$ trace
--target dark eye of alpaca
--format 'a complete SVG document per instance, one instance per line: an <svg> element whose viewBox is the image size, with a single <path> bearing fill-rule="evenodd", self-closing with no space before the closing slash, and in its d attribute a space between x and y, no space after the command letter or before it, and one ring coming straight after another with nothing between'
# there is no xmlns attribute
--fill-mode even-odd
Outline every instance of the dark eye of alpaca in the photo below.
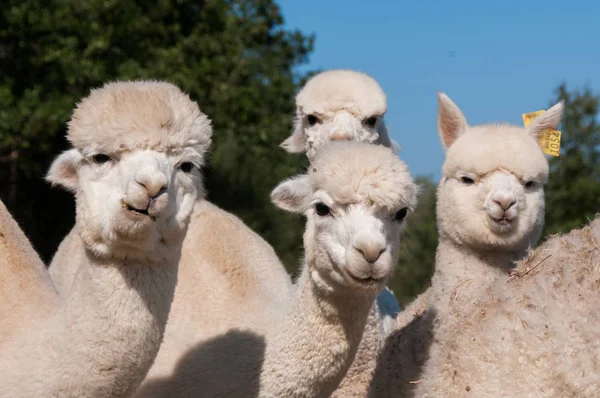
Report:
<svg viewBox="0 0 600 398"><path fill-rule="evenodd" d="M312 126L319 122L319 118L313 115L308 115L307 118L307 122L308 122L310 126Z"/></svg>
<svg viewBox="0 0 600 398"><path fill-rule="evenodd" d="M529 189L533 188L535 186L535 182L533 181L529 181L525 183L525 187Z"/></svg>
<svg viewBox="0 0 600 398"><path fill-rule="evenodd" d="M107 162L110 161L110 157L108 155L102 154L97 154L92 157L93 162L97 164L102 164Z"/></svg>
<svg viewBox="0 0 600 398"><path fill-rule="evenodd" d="M179 167L183 172L188 173L192 171L194 167L194 164L190 162L183 162Z"/></svg>
<svg viewBox="0 0 600 398"><path fill-rule="evenodd" d="M374 127L376 124L378 119L376 118L378 117L372 116L374 117L370 117L365 120L364 123L370 127Z"/></svg>
<svg viewBox="0 0 600 398"><path fill-rule="evenodd" d="M406 217L408 209L407 208L403 208L397 212L394 217L395 220L397 221L401 221Z"/></svg>
<svg viewBox="0 0 600 398"><path fill-rule="evenodd" d="M462 177L460 177L460 181L464 184L466 185L470 185L474 183L474 180L468 177L464 176Z"/></svg>
<svg viewBox="0 0 600 398"><path fill-rule="evenodd" d="M315 209L316 213L320 216L325 216L330 214L330 208L326 205L322 203L316 203L315 205Z"/></svg>

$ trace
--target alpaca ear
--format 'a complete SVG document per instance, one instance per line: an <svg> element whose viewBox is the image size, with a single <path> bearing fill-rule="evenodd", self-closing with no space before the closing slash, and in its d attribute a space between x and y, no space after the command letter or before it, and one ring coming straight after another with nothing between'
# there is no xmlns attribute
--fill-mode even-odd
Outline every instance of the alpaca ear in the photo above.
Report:
<svg viewBox="0 0 600 398"><path fill-rule="evenodd" d="M309 207L312 190L308 175L302 175L291 178L279 184L271 193L271 201L278 207L284 210L295 213L302 213Z"/></svg>
<svg viewBox="0 0 600 398"><path fill-rule="evenodd" d="M280 145L283 149L290 153L298 153L305 152L306 148L307 140L304 132L301 113L299 108L297 111L297 116L294 122L294 127L291 136L284 140Z"/></svg>
<svg viewBox="0 0 600 398"><path fill-rule="evenodd" d="M58 185L74 193L77 191L78 183L78 179L77 172L80 164L84 158L77 149L71 149L64 152L54 160L45 178L50 183L53 185Z"/></svg>
<svg viewBox="0 0 600 398"><path fill-rule="evenodd" d="M468 128L468 125L466 119L458 107L445 93L439 92L438 95L438 129L444 148L447 149L458 137L466 132Z"/></svg>
<svg viewBox="0 0 600 398"><path fill-rule="evenodd" d="M536 118L526 127L526 131L537 141L538 141L542 133L546 130L551 129L558 130L559 125L564 111L564 101L561 101L556 104Z"/></svg>

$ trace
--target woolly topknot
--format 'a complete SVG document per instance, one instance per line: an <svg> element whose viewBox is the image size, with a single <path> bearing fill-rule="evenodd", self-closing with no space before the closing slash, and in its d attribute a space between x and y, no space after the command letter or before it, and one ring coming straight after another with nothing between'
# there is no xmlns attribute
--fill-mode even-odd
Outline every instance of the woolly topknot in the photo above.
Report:
<svg viewBox="0 0 600 398"><path fill-rule="evenodd" d="M92 90L89 96L79 102L68 125L67 140L85 156L95 153L113 153L145 149L151 149L166 152L186 147L197 150L201 155L207 151L211 143L212 129L210 120L189 97L173 84L157 81L118 81L108 83L100 88Z"/></svg>
<svg viewBox="0 0 600 398"><path fill-rule="evenodd" d="M524 180L533 179L542 183L546 183L548 176L548 163L540 146L531 135L526 132L524 128L507 124L484 124L469 128L467 132L459 137L448 149L447 155L443 167L443 176L450 177L454 175L460 170L469 171L482 176L501 168L509 171Z"/></svg>
<svg viewBox="0 0 600 398"><path fill-rule="evenodd" d="M312 186L315 191L321 189L327 192L336 202L348 204L362 202L370 203L374 206L391 211L395 211L402 207L407 207L412 210L416 206L418 189L413 180L405 163L400 160L390 148L380 145L348 141L334 141L325 145L317 154L310 166L308 175Z"/></svg>
<svg viewBox="0 0 600 398"><path fill-rule="evenodd" d="M379 84L370 76L356 71L339 69L321 72L310 79L296 97L296 105L302 108L305 113L325 113L346 110L361 119L375 115L383 115L387 109L386 96Z"/></svg>

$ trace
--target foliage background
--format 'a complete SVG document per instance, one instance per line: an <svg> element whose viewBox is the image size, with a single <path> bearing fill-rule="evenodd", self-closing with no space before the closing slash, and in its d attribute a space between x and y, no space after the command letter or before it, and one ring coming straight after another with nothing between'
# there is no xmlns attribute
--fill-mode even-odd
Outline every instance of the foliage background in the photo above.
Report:
<svg viewBox="0 0 600 398"><path fill-rule="evenodd" d="M273 0L158 0L121 2L114 0L89 0L84 2L71 0L5 0L0 12L0 197L23 228L44 260L49 262L58 245L74 223L74 204L71 194L50 187L42 178L53 158L67 147L65 126L78 99L107 81L119 79L160 79L175 83L188 93L213 120L215 131L214 143L205 173L210 200L240 217L272 244L289 271L295 273L301 250L303 219L276 209L268 200L271 189L284 178L301 172L306 165L305 156L287 154L277 146L290 132L294 108L294 95L308 76L296 72L311 54L315 37L284 28L280 9ZM562 128L563 138L561 157L551 159L551 176L547 189L546 234L566 231L584 225L600 208L600 130L597 119L600 98L588 88L569 90L565 83L557 88L549 105L560 99L566 100L567 108ZM420 205L410 218L397 271L390 285L401 302L406 303L428 285L433 268L437 238L435 216L435 181L423 176L418 178L423 187Z"/></svg>

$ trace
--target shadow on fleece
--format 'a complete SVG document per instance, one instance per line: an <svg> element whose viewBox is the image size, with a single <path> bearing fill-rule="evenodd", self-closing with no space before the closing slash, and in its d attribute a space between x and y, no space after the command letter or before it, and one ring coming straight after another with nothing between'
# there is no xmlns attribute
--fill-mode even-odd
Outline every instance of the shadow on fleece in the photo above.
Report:
<svg viewBox="0 0 600 398"><path fill-rule="evenodd" d="M233 330L205 342L188 351L178 363L172 376L167 378L156 379L146 384L137 392L136 397L169 397L173 396L182 397L259 397L259 391L260 373L262 366L266 344L264 337L248 331Z"/></svg>
<svg viewBox="0 0 600 398"><path fill-rule="evenodd" d="M436 318L435 309L431 308L421 313L416 314L412 320L401 329L397 329L388 336L377 360L377 364L369 388L368 398L392 397L395 392L403 391L402 396L411 396L421 377L422 368L427 360L427 354L433 339L433 331Z"/></svg>

